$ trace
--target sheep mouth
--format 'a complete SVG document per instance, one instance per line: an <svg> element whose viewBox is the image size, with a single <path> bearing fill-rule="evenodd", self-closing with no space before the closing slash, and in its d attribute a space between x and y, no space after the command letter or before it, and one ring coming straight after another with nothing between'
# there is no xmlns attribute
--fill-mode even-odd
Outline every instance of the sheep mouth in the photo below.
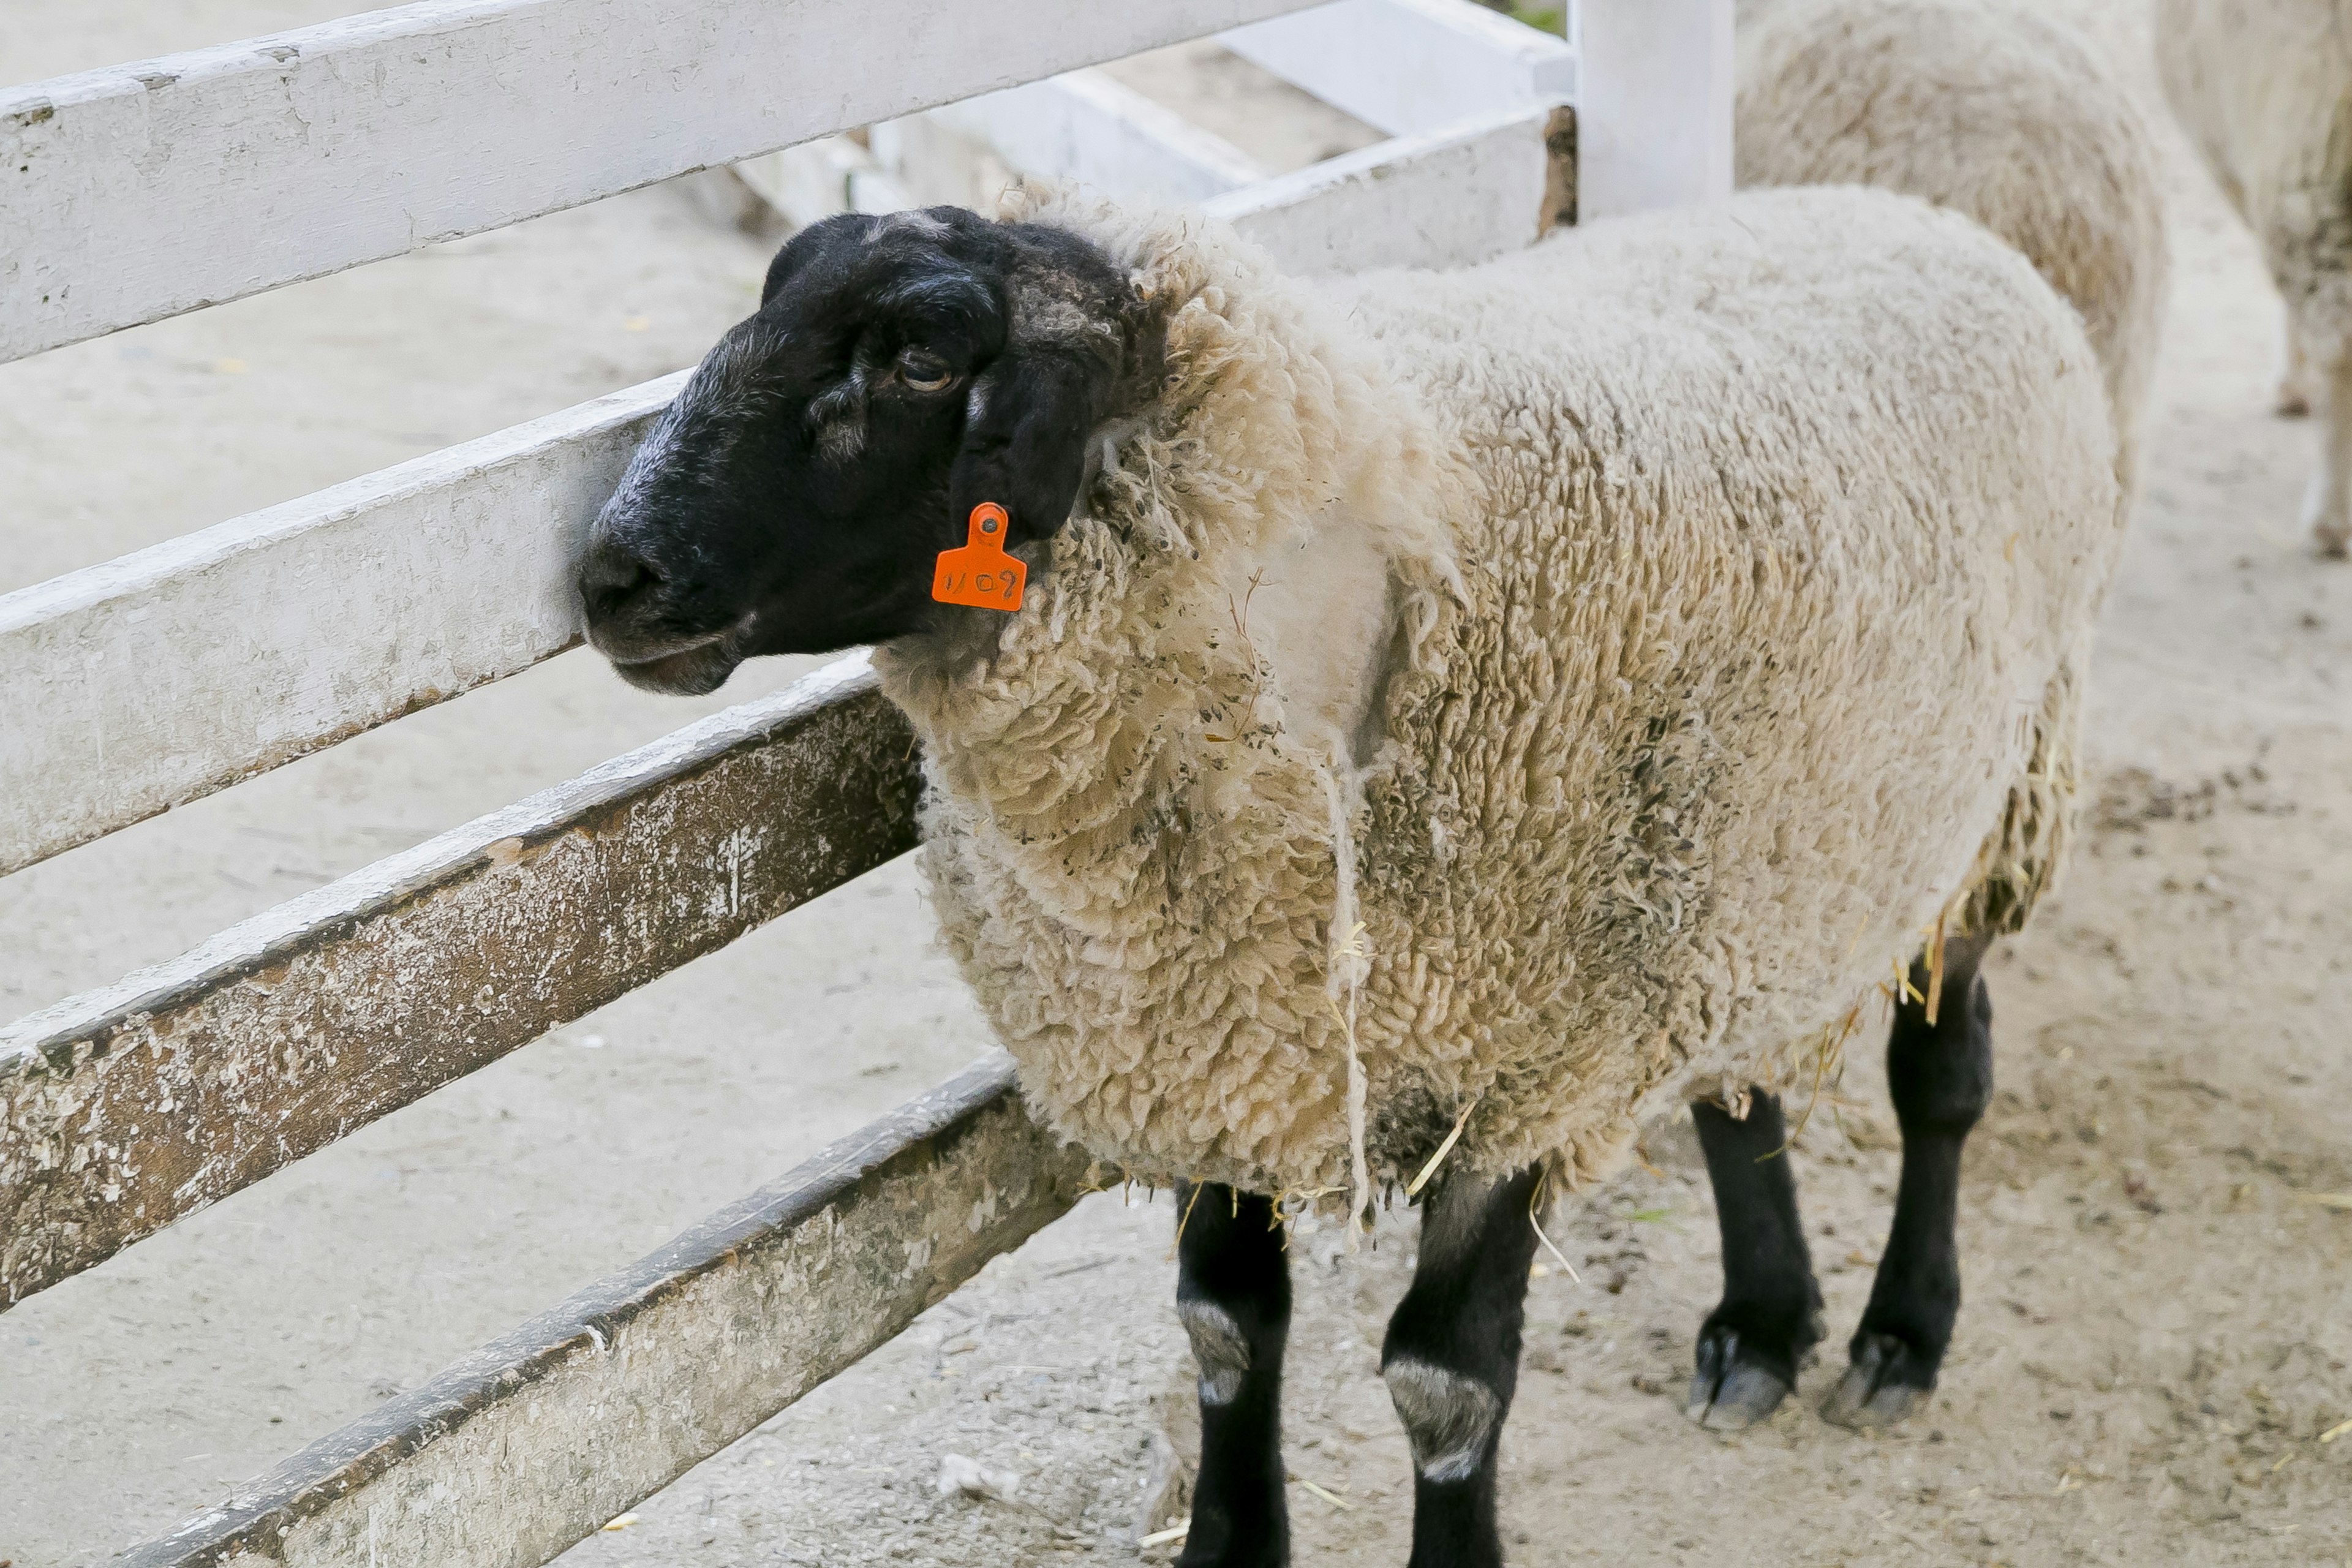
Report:
<svg viewBox="0 0 2352 1568"><path fill-rule="evenodd" d="M646 658L610 658L615 670L630 686L667 695L701 696L719 688L741 661L741 656L733 649L731 630L684 647Z"/></svg>

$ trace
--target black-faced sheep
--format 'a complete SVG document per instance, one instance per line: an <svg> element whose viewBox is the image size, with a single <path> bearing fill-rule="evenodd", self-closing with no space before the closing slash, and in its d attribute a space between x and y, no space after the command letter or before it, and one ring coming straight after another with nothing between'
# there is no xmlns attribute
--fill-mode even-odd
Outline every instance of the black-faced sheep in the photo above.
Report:
<svg viewBox="0 0 2352 1568"><path fill-rule="evenodd" d="M1605 222L1468 272L1295 283L1223 230L1047 198L1007 223L950 209L819 224L778 256L758 315L728 333L641 449L598 525L581 584L593 641L640 685L707 691L745 657L866 643L925 743L927 862L946 935L1050 1123L1143 1179L1181 1183L1180 1305L1201 1365L1204 1449L1186 1563L1279 1563L1286 1552L1276 1411L1287 1300L1276 1205L1316 1201L1349 1213L1433 1164L1416 1280L1391 1323L1382 1365L1416 1456L1415 1563L1496 1563L1493 1460L1516 1376L1519 1318L1540 1189L1610 1171L1645 1117L1716 1095L1754 1110L1699 1116L1727 1218L1727 1291L1701 1346L1703 1412L1743 1418L1781 1396L1810 1336L1811 1283L1784 1160L1774 1087L1804 1079L1885 976L1944 931L1895 1028L1895 1100L1908 1146L1894 1232L1843 1395L1848 1415L1892 1416L1934 1380L1958 1293L1950 1238L1958 1144L1984 1102L1990 1058L1977 958L2042 885L2073 773L2043 711L2079 652L2121 531L2110 405L2079 319L2022 258L1969 220L1883 192L1751 192L1720 207ZM934 603L934 560L966 541L981 502L1000 503L1030 581L1016 614Z"/></svg>

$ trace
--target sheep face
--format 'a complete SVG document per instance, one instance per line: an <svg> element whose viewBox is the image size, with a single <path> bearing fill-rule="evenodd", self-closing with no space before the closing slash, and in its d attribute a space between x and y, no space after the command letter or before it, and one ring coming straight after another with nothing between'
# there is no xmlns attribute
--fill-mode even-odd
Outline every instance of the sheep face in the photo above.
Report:
<svg viewBox="0 0 2352 1568"><path fill-rule="evenodd" d="M959 208L831 218L794 236L771 264L759 311L723 336L642 444L594 525L579 582L589 638L634 685L689 695L715 689L744 658L879 643L927 629L944 610L928 595L937 553L964 541L964 519L982 500L1006 508L1013 546L1047 538L1066 520L1083 477L1089 432L1152 381L1160 337L1126 275L1092 245L1059 229L990 222Z"/></svg>

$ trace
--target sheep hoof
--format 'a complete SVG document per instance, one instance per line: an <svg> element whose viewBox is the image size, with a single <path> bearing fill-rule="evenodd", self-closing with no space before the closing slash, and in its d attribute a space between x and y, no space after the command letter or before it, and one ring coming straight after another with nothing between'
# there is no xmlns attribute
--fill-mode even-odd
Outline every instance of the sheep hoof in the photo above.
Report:
<svg viewBox="0 0 2352 1568"><path fill-rule="evenodd" d="M2301 418L2310 415L2309 399L2300 387L2291 383L2283 383L2278 389L2274 399L2273 412L2276 416L2284 418Z"/></svg>
<svg viewBox="0 0 2352 1568"><path fill-rule="evenodd" d="M1792 1390L1789 1377L1758 1361L1734 1330L1716 1329L1703 1333L1698 1346L1697 1369L1690 1385L1685 1410L1685 1416L1705 1429L1721 1432L1743 1431L1767 1419Z"/></svg>
<svg viewBox="0 0 2352 1568"><path fill-rule="evenodd" d="M1878 1430L1897 1425L1922 1405L1934 1384L1933 1370L1927 1371L1921 1383L1920 1357L1908 1343L1895 1335L1865 1331L1855 1336L1852 1363L1822 1405L1822 1415L1832 1424L1858 1430Z"/></svg>

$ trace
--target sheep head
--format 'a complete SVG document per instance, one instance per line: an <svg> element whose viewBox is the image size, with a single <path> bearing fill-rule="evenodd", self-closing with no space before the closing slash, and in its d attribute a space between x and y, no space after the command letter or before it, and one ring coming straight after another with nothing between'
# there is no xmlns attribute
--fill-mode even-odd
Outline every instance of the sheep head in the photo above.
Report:
<svg viewBox="0 0 2352 1568"><path fill-rule="evenodd" d="M951 206L917 212L833 217L796 234L771 264L758 311L721 338L643 442L594 524L578 582L590 640L633 685L687 695L715 689L745 658L883 643L929 628L945 610L929 597L935 557L965 539L965 519L983 500L1004 507L1013 547L1049 538L1068 517L1084 478L1090 432L1156 391L1164 329L1126 273L1089 242L1055 227L993 222Z"/></svg>

